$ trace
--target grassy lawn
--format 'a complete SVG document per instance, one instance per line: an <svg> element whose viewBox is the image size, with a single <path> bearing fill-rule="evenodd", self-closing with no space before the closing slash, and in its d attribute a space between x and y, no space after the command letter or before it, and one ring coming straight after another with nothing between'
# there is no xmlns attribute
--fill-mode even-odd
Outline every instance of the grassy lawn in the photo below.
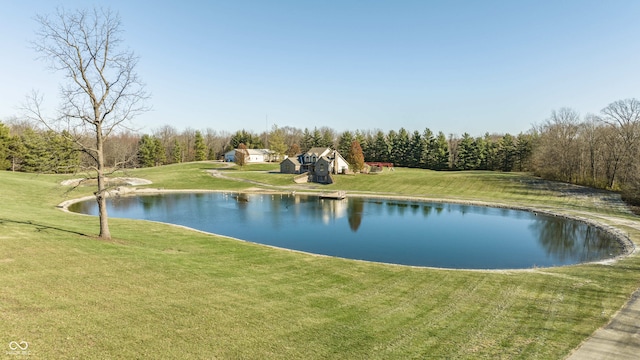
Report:
<svg viewBox="0 0 640 360"><path fill-rule="evenodd" d="M561 359L611 317L640 285L640 259L633 255L610 265L593 264L524 271L463 271L416 268L361 262L296 253L187 230L163 224L111 218L112 242L94 239L98 231L97 218L65 213L54 207L65 199L91 194L92 188L80 188L70 195L58 182L69 177L0 172L0 345L0 358L8 352L10 341L27 341L30 358L127 359L135 358L258 359L405 359L409 358L476 359ZM596 219L616 226L638 243L640 231L618 222L639 219L622 211L608 196L584 196L579 188L544 182L522 174L474 172L441 173L422 170L398 169L377 175L339 176L334 184L317 189L462 200L466 199L547 208ZM202 162L128 171L126 175L153 180L151 187L170 189L211 189L240 190L257 185L209 176L207 170L217 169L226 175L278 186L293 185L290 175L273 174L271 165L224 170L221 164Z"/></svg>

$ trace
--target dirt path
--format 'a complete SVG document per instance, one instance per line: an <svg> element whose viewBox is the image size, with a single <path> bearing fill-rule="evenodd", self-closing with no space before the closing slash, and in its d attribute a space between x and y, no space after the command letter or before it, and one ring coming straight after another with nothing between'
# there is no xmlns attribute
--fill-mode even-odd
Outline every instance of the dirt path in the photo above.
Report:
<svg viewBox="0 0 640 360"><path fill-rule="evenodd" d="M303 189L308 190L317 190L317 187L312 185L302 185L282 186L274 185L256 181L246 179L242 179L228 176L218 169L212 169L207 171L210 175L217 178L235 181L252 184L258 186L284 191L299 190ZM267 173L270 171L262 171L262 173ZM234 165L228 165L227 168L228 168Z"/></svg>
<svg viewBox="0 0 640 360"><path fill-rule="evenodd" d="M640 288L632 294L631 298L625 306L617 313L613 317L609 323L595 332L575 351L567 357L567 360L605 360L609 359L614 360L636 359L640 358Z"/></svg>
<svg viewBox="0 0 640 360"><path fill-rule="evenodd" d="M640 289L637 289L631 296L629 301L611 318L610 322L595 332L587 339L571 354L567 358L567 360L617 360L636 359L640 358ZM621 218L606 216L598 216L603 220L618 228L623 227L629 227L640 231L640 222ZM596 217L592 213L591 217Z"/></svg>

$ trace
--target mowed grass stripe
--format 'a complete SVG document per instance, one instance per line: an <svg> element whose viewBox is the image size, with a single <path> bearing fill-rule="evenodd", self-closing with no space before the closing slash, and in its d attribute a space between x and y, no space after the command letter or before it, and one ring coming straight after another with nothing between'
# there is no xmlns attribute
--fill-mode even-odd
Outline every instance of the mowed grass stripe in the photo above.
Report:
<svg viewBox="0 0 640 360"><path fill-rule="evenodd" d="M353 261L290 252L155 223L112 218L113 242L96 241L97 219L58 211L54 206L64 199L65 188L58 185L63 176L0 173L0 282L0 342L26 340L35 358L253 358L257 359L322 358L386 359L427 358L562 358L618 310L640 282L639 262L635 255L608 266L594 264L526 271L484 272L413 268ZM439 173L405 168L379 175L338 177L337 183L320 189L337 189L477 200L552 207L561 202L553 186L527 188L530 178L525 174L474 173ZM206 171L220 165L205 163L192 163L128 172L155 181L150 187L236 190L254 186L211 177ZM595 208L591 200L577 198L570 203L571 209L630 218L617 210ZM252 178L269 184L273 174L252 171ZM80 188L74 195L90 195L92 188ZM629 227L631 237L638 239L637 231Z"/></svg>

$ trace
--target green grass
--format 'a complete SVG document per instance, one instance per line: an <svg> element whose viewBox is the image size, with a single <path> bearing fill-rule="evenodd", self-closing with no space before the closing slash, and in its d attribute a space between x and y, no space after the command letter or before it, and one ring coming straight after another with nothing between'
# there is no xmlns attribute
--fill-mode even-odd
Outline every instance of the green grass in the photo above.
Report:
<svg viewBox="0 0 640 360"><path fill-rule="evenodd" d="M65 176L0 172L0 326L0 354L5 355L10 341L28 341L31 358L128 359L132 358L311 359L385 359L430 358L463 359L562 358L599 327L606 323L640 284L640 260L634 255L607 266L594 264L525 271L456 271L393 266L302 254L191 231L169 225L111 218L112 242L97 241L97 218L60 212L55 206L70 196L90 195L92 188L82 188L68 196L59 183ZM535 182L528 175L474 172L443 173L420 170L398 169L378 175L338 176L335 183L318 189L455 199L466 199L551 208L613 223L617 218L638 220L614 206L604 208L590 197L567 196L567 189L557 183ZM212 177L206 171L222 165L203 162L133 170L126 175L151 179L154 187L170 189L214 189L237 190L257 185ZM238 170L221 169L227 175L279 186L294 185L289 175L267 173L272 169L250 165ZM636 229L618 226L637 242L640 236Z"/></svg>

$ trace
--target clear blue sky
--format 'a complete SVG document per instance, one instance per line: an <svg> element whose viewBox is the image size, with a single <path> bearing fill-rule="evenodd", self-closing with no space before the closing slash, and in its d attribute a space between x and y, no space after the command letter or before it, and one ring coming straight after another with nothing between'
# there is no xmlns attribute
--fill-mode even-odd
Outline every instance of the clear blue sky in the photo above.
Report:
<svg viewBox="0 0 640 360"><path fill-rule="evenodd" d="M118 0L102 1L0 0L0 119L20 115L19 107L33 88L46 96L48 110L53 111L57 102L59 75L51 74L29 46L37 26L34 15L54 12L57 5L71 10L78 7L107 6L121 14L125 44L141 57L137 69L152 96L150 103L154 110L136 118L133 125L145 133L165 125L186 128L232 131L244 129L262 132L267 126L330 127L338 131L362 129L430 130L457 134L520 133L545 120L552 110L569 106L583 114L596 113L613 101L640 96L640 1L606 0L403 1L305 0L277 1L157 1Z"/></svg>

